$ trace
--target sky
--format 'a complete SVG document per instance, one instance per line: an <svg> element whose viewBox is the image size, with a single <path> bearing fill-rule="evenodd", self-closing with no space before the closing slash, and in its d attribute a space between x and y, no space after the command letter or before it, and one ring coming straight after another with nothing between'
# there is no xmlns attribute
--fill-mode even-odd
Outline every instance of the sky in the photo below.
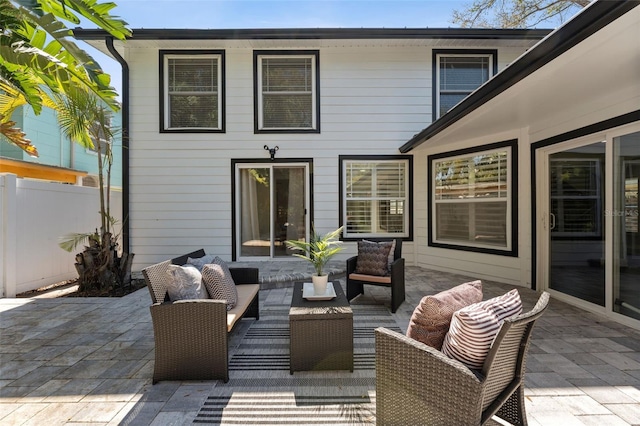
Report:
<svg viewBox="0 0 640 426"><path fill-rule="evenodd" d="M437 28L456 27L451 21L452 11L472 1L446 0L293 0L285 1L251 0L113 0L117 6L111 10L111 14L119 17L128 23L128 27L132 29L146 28L150 29L173 28L213 29L282 28ZM79 42L80 46L91 54L112 78L112 84L121 94L121 69L118 63L83 42ZM82 22L81 27L86 28L95 28L95 24Z"/></svg>
<svg viewBox="0 0 640 426"><path fill-rule="evenodd" d="M286 1L252 0L113 0L117 6L111 11L112 15L118 16L128 23L128 27L135 30L141 28L153 29L170 28L212 29L283 28L436 28L458 27L451 22L453 10L462 8L473 0L290 0ZM92 48L83 42L79 42L80 46L91 54L112 78L112 84L121 94L121 72L120 65L109 57ZM95 28L94 24L88 22L80 25L84 28Z"/></svg>
<svg viewBox="0 0 640 426"><path fill-rule="evenodd" d="M452 10L472 1L446 0L307 0L273 1L269 0L153 0L115 0L117 7L111 12L127 21L131 28L300 28L371 27L443 27L452 26L450 19Z"/></svg>

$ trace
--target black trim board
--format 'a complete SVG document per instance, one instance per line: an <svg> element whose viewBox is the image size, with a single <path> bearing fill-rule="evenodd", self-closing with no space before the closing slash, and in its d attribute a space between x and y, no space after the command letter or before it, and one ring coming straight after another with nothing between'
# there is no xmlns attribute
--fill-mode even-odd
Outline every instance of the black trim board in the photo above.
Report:
<svg viewBox="0 0 640 426"><path fill-rule="evenodd" d="M414 186L413 155L339 155L338 160L339 186L338 198L339 222L339 228L345 225L343 220L344 216L343 199L344 184L343 177L343 161L348 160L375 161L380 160L408 160L409 169L407 173L409 195L408 200L409 222L408 237L402 237L402 241L413 241L414 223L413 217L414 207L414 194L413 190ZM364 239L361 237L354 237L346 238L341 235L341 241L358 241ZM369 239L374 237L365 237Z"/></svg>
<svg viewBox="0 0 640 426"><path fill-rule="evenodd" d="M475 110L578 44L601 29L640 4L640 1L598 1L590 5L563 26L553 32L519 59L503 70L469 96L462 101L454 108L417 134L399 148L400 153L406 153L428 140L468 115Z"/></svg>
<svg viewBox="0 0 640 426"><path fill-rule="evenodd" d="M640 122L640 109L632 112L564 133L534 143L530 145L531 157L531 164L530 168L531 180L531 202L532 214L531 233L532 237L531 246L531 256L532 260L531 269L531 281L533 290L537 290L537 267L538 263L537 250L537 219L536 221L538 207L536 201L537 196L536 175L536 151L541 148L568 141L628 124L636 122Z"/></svg>
<svg viewBox="0 0 640 426"><path fill-rule="evenodd" d="M427 158L427 168L428 172L427 179L427 216L428 246L453 250L473 252L512 257L518 257L518 232L519 228L518 199L518 139L504 141L473 147L430 155ZM431 221L435 219L432 200L434 195L433 178L433 168L432 164L434 160L476 153L479 152L497 150L507 147L511 149L511 170L509 170L510 175L511 209L511 250L505 250L467 246L463 245L442 243L434 242L433 229Z"/></svg>

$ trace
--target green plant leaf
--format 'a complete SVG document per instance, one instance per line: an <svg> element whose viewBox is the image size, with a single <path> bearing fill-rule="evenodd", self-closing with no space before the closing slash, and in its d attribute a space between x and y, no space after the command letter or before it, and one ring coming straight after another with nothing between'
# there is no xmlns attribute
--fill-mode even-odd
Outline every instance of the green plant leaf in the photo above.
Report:
<svg viewBox="0 0 640 426"><path fill-rule="evenodd" d="M339 240L343 227L337 229L326 234L322 235L316 232L312 225L310 241L292 240L285 241L285 244L292 249L301 251L303 253L294 253L293 255L308 261L313 265L317 275L323 275L323 269L329 260L343 249L340 245L343 243Z"/></svg>

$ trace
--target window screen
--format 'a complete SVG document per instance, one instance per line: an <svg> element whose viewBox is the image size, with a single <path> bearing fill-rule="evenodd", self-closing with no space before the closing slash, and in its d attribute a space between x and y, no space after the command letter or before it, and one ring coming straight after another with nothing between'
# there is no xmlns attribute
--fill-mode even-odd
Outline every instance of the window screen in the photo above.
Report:
<svg viewBox="0 0 640 426"><path fill-rule="evenodd" d="M316 55L258 55L259 83L259 122L258 126L259 130L312 130L317 128L316 94Z"/></svg>
<svg viewBox="0 0 640 426"><path fill-rule="evenodd" d="M468 56L464 55L448 56L438 55L438 89L439 93L438 100L438 116L443 115L463 99L489 79L492 73L492 58L490 55L478 56Z"/></svg>
<svg viewBox="0 0 640 426"><path fill-rule="evenodd" d="M188 55L169 55L165 57L165 77L166 81L165 110L165 129L202 129L217 130L221 129L221 101L220 97L221 77L221 55Z"/></svg>

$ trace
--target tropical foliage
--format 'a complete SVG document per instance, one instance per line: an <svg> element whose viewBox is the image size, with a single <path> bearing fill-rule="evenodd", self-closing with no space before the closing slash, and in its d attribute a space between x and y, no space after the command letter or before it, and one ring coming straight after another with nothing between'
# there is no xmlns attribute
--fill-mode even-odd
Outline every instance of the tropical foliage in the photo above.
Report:
<svg viewBox="0 0 640 426"><path fill-rule="evenodd" d="M9 141L33 156L37 156L37 150L11 120L12 113L20 106L29 105L37 115L44 107L54 107L53 94L63 94L77 88L90 92L115 111L119 108L116 100L117 92L110 85L110 77L89 54L77 46L73 39L73 31L64 24L81 24L81 19L88 20L118 39L123 39L131 34L124 21L109 13L116 5L110 2L100 3L96 0L0 0L0 131Z"/></svg>
<svg viewBox="0 0 640 426"><path fill-rule="evenodd" d="M310 241L294 240L286 240L286 246L292 249L301 251L304 254L296 253L293 255L311 262L318 276L322 276L324 267L330 259L343 249L340 245L342 243L339 239L343 228L341 227L333 231L323 235L316 232L312 226Z"/></svg>
<svg viewBox="0 0 640 426"><path fill-rule="evenodd" d="M532 28L544 23L553 19L563 22L572 16L582 8L586 6L594 0L475 0L462 10L453 10L452 22L463 27L490 28Z"/></svg>
<svg viewBox="0 0 640 426"><path fill-rule="evenodd" d="M129 281L133 254L124 253L120 254L118 250L118 235L113 232L116 222L111 215L110 206L110 182L113 159L111 143L119 130L111 126L113 113L97 95L85 89L72 88L64 95L54 95L60 129L65 136L85 147L94 149L97 153L99 185L101 227L94 232L70 234L62 239L59 246L68 251L72 251L81 243L89 241L83 252L76 255L76 269L79 275L79 293L93 289L111 291L121 288Z"/></svg>

